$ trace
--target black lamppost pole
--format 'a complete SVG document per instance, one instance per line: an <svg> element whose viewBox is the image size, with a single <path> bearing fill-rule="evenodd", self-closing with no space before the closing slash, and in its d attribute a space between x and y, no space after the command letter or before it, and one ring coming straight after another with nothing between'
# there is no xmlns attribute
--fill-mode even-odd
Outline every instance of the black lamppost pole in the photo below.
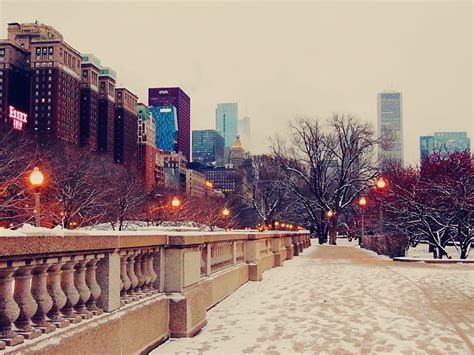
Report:
<svg viewBox="0 0 474 355"><path fill-rule="evenodd" d="M34 193L35 201L35 223L36 227L40 227L41 225L40 194L41 196L40 187L43 183L44 179L44 175L41 172L38 167L35 167L31 173L29 177L30 182L34 188L35 189Z"/></svg>

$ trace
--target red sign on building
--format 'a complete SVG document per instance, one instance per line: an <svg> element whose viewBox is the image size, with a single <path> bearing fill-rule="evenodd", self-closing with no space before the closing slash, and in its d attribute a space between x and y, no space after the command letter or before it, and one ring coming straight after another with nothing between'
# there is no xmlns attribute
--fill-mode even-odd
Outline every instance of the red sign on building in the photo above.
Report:
<svg viewBox="0 0 474 355"><path fill-rule="evenodd" d="M16 110L14 106L9 106L9 118L13 120L13 128L19 130L23 130L23 127L27 122L28 115L26 113Z"/></svg>

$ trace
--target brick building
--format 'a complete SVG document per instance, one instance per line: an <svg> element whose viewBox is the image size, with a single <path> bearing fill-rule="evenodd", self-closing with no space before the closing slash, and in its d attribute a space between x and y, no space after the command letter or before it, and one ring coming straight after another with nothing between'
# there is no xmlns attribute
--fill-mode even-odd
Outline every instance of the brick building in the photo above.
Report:
<svg viewBox="0 0 474 355"><path fill-rule="evenodd" d="M138 120L137 119L137 101L138 97L126 88L118 88L115 90L116 94L115 117L114 132L114 162L123 164L132 169L136 169L137 143Z"/></svg>
<svg viewBox="0 0 474 355"><path fill-rule="evenodd" d="M98 145L97 149L99 152L106 153L112 158L114 157L114 136L115 114L115 98L116 73L112 68L103 67L100 69L99 82L98 120L98 138L97 136Z"/></svg>

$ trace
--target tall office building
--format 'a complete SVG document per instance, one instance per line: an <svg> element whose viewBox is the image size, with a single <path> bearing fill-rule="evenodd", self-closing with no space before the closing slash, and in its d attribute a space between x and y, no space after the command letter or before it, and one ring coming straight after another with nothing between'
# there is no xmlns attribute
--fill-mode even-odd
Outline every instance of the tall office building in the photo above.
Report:
<svg viewBox="0 0 474 355"><path fill-rule="evenodd" d="M138 97L125 88L116 88L116 100L114 132L114 161L117 163L122 163L128 167L133 169L136 168L137 140L138 121L137 116L137 101Z"/></svg>
<svg viewBox="0 0 474 355"><path fill-rule="evenodd" d="M176 152L179 150L178 145L178 124L177 111L174 106L170 105L171 106L163 106L151 107L150 111L156 123L155 143L158 149L161 150L171 152Z"/></svg>
<svg viewBox="0 0 474 355"><path fill-rule="evenodd" d="M434 153L443 154L449 153L466 151L470 151L470 140L466 132L435 132L433 136L424 136L420 137L420 155L421 159L422 159Z"/></svg>
<svg viewBox="0 0 474 355"><path fill-rule="evenodd" d="M216 112L216 130L224 137L225 143L225 147L231 148L234 142L236 136L238 132L238 103L222 103L217 105Z"/></svg>
<svg viewBox="0 0 474 355"><path fill-rule="evenodd" d="M29 119L30 109L30 52L14 43L7 40L0 40L0 128L4 128L9 129L13 127L19 130L25 129ZM20 121L14 120L15 112L21 112L28 115Z"/></svg>
<svg viewBox="0 0 474 355"><path fill-rule="evenodd" d="M378 152L379 162L382 168L391 163L399 163L403 165L403 125L402 102L402 94L398 92L384 92L378 94L378 131L379 135L385 137L387 145L386 147L379 146Z"/></svg>
<svg viewBox="0 0 474 355"><path fill-rule="evenodd" d="M97 151L98 115L99 89L100 60L92 54L87 54L82 56L81 71L82 69L82 80L80 92L81 97L80 102L80 122L79 143L81 147L88 147L93 151Z"/></svg>
<svg viewBox="0 0 474 355"><path fill-rule="evenodd" d="M99 82L99 91L98 114L97 150L100 152L105 153L113 158L114 156L114 136L115 114L115 98L116 72L112 69L107 67L103 67L100 69Z"/></svg>
<svg viewBox="0 0 474 355"><path fill-rule="evenodd" d="M189 161L190 157L190 128L191 124L190 111L190 98L180 87L173 87L169 88L149 88L148 95L148 104L157 123L157 133L161 128L155 115L158 111L154 108L163 107L167 107L174 106L176 110L177 136L177 151L183 153Z"/></svg>
<svg viewBox="0 0 474 355"><path fill-rule="evenodd" d="M31 79L30 120L27 126L29 130L35 133L41 142L47 142L52 139L57 139L68 143L79 144L79 124L80 118L79 107L81 80L81 57L80 53L64 41L63 36L52 27L35 22L22 24L16 23L8 23L8 39L30 52Z"/></svg>
<svg viewBox="0 0 474 355"><path fill-rule="evenodd" d="M214 165L220 167L224 166L224 138L215 130L193 130L192 135L192 150L193 162L198 162L207 165Z"/></svg>
<svg viewBox="0 0 474 355"><path fill-rule="evenodd" d="M156 126L155 121L148 107L142 103L137 103L138 123L138 137L137 158L138 168L144 179L145 187L147 191L151 190L155 184L155 170L157 150L155 141L156 133Z"/></svg>
<svg viewBox="0 0 474 355"><path fill-rule="evenodd" d="M247 117L244 117L238 121L238 132L240 136L241 140L248 150L251 151L252 138L251 135L251 122L250 117L246 116Z"/></svg>

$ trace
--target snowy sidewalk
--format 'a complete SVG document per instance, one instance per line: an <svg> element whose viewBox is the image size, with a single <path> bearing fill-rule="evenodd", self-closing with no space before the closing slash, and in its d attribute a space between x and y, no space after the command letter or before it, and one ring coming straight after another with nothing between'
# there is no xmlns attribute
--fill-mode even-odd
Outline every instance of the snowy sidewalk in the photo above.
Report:
<svg viewBox="0 0 474 355"><path fill-rule="evenodd" d="M339 354L359 353L368 354L386 353L395 354L474 354L474 265L429 265L421 263L399 263L353 246L347 242L338 240L343 246L314 246L308 249L300 256L266 272L261 282L249 282L207 313L208 324L199 335L193 338L170 340L151 353L155 355L177 353L235 354L239 353L260 354L322 353Z"/></svg>

